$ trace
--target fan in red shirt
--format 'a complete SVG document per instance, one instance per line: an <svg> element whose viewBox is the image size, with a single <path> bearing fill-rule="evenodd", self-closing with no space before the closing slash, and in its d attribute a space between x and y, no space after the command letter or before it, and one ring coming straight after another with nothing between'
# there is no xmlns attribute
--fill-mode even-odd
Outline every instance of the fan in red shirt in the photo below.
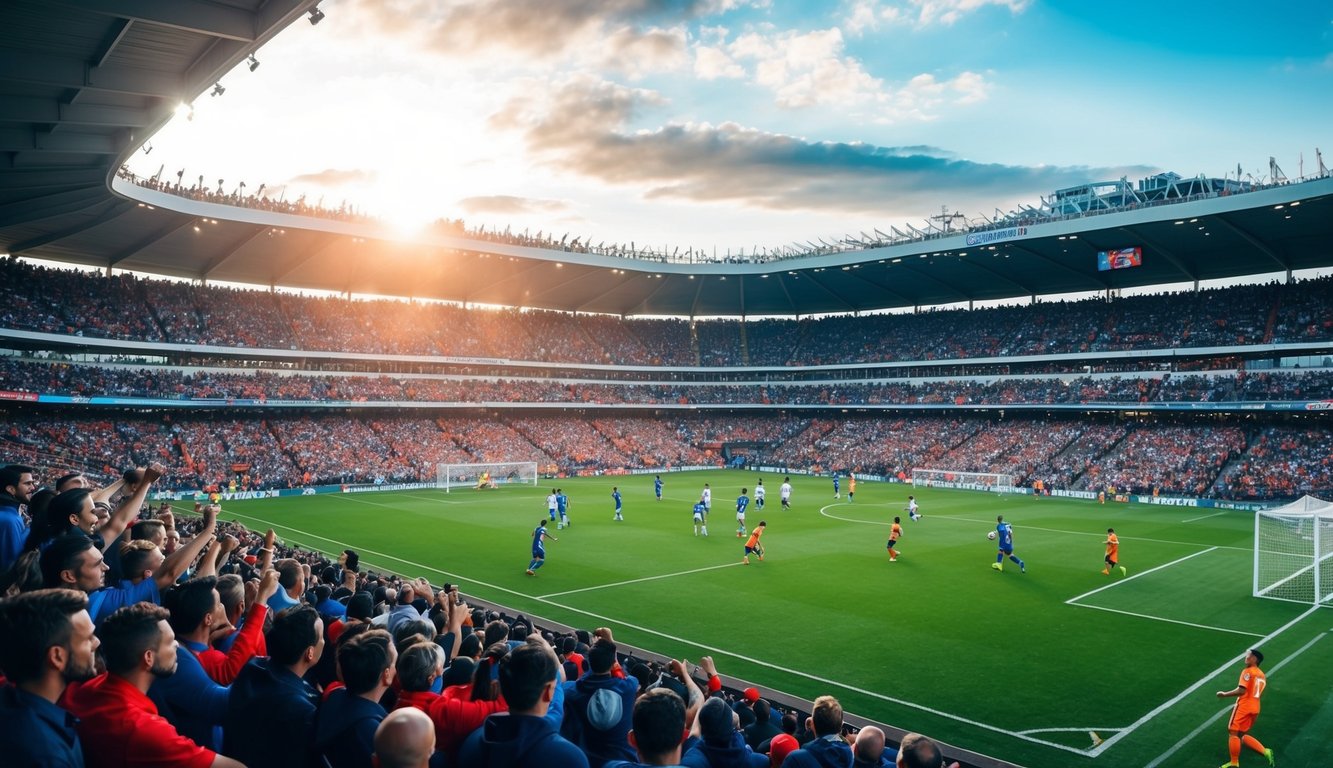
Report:
<svg viewBox="0 0 1333 768"><path fill-rule="evenodd" d="M104 768L176 766L184 768L243 768L242 764L199 746L181 734L160 715L146 693L154 678L173 675L177 664L177 642L168 621L169 613L159 606L143 602L118 609L98 625L98 633L108 671L83 685L66 691L64 706L81 721L76 725L89 768Z"/></svg>

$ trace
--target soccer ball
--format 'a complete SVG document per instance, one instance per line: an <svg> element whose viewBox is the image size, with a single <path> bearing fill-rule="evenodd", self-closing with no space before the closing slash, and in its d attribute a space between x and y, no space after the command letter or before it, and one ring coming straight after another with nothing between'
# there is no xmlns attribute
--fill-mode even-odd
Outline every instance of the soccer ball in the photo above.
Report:
<svg viewBox="0 0 1333 768"><path fill-rule="evenodd" d="M994 540L997 538L997 534L995 531L992 531L988 532L987 537L990 540Z"/></svg>

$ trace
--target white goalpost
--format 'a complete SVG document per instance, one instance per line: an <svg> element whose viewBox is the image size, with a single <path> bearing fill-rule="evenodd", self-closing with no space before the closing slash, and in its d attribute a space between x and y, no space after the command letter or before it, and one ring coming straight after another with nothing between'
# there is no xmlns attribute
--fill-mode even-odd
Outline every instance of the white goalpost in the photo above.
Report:
<svg viewBox="0 0 1333 768"><path fill-rule="evenodd" d="M1333 504L1309 495L1291 504L1255 513L1253 596L1320 605L1333 605Z"/></svg>
<svg viewBox="0 0 1333 768"><path fill-rule="evenodd" d="M1013 491L1014 486L1014 478L1012 474L1000 473L968 472L945 469L914 469L912 471L912 485L919 487L931 487L954 488L1003 492Z"/></svg>
<svg viewBox="0 0 1333 768"><path fill-rule="evenodd" d="M484 487L495 488L505 485L525 485L536 486L538 479L538 463L530 462L508 462L453 464L437 464L436 487L448 492L461 488L479 489Z"/></svg>

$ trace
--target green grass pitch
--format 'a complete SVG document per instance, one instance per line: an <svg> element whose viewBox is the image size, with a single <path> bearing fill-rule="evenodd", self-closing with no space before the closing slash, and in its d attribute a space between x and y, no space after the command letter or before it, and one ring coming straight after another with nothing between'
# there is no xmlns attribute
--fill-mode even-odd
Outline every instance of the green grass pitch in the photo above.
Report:
<svg viewBox="0 0 1333 768"><path fill-rule="evenodd" d="M611 626L622 641L677 658L711 654L723 672L805 698L833 693L848 711L1025 766L1216 766L1226 761L1225 709L1213 693L1234 687L1246 648L1261 645L1270 682L1253 735L1276 750L1282 768L1333 765L1333 637L1333 611L1250 597L1253 517L1249 513L1023 497L859 481L855 503L834 499L830 479L794 476L793 510L778 508L779 475L763 474L769 501L763 512L750 507L748 525L767 520L766 561L741 566L742 545L735 534L734 499L761 476L750 471L666 473L664 500L653 500L653 475L568 479L488 491L371 493L227 503L222 516L256 528L275 527L285 540L329 552L355 547L369 569L459 583L465 594L578 627ZM545 514L545 495L554 484L570 495L572 528L554 531L546 565L535 577L525 575L532 529ZM1004 573L992 571L996 546L985 538L999 513L1014 525L1016 553L1028 563L1025 575L1007 560ZM691 508L706 481L714 488L709 538L692 535ZM1128 577L1101 575L1105 528L1116 528ZM902 557L890 565L884 546L893 516L903 515ZM903 511L909 493L916 494L925 518L909 523ZM624 522L613 522L612 485L624 495ZM1248 752L1241 765L1261 765L1263 757Z"/></svg>

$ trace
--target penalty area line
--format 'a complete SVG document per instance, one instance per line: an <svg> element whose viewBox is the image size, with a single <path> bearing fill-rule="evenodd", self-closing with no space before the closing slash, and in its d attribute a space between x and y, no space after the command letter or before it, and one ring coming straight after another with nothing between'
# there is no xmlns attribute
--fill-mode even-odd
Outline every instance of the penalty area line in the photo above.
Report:
<svg viewBox="0 0 1333 768"><path fill-rule="evenodd" d="M1072 605L1085 598L1110 588L1115 587L1162 569L1175 565L1195 557L1215 551L1220 548L1214 546L1141 572L1137 572L1132 576L1124 578L1069 599L1064 603ZM1078 606L1082 607L1095 607L1093 606Z"/></svg>
<svg viewBox="0 0 1333 768"><path fill-rule="evenodd" d="M1180 523L1189 523L1227 514L1224 511L1183 520Z"/></svg>
<svg viewBox="0 0 1333 768"><path fill-rule="evenodd" d="M644 577L605 584L536 596L535 599L544 600L550 598L591 591L611 588L650 581L670 578L725 568L733 567L744 564L739 562L733 562L724 564L677 572Z"/></svg>
<svg viewBox="0 0 1333 768"><path fill-rule="evenodd" d="M1196 737L1233 709L1235 705L1231 705L1224 708L1203 723L1167 750L1145 766L1145 768L1155 768L1173 756ZM1271 669L1267 674L1273 674L1277 672L1290 661L1303 653L1326 635L1320 634L1295 652L1285 658Z"/></svg>
<svg viewBox="0 0 1333 768"><path fill-rule="evenodd" d="M1207 683L1234 666L1236 662L1244 658L1244 654L1238 654L1170 699L1164 702L1145 714L1133 723L1118 732L1087 753L1094 758L1099 756L1111 747L1168 709L1172 707ZM1314 613L1322 609L1317 604L1260 640L1256 647L1272 640Z"/></svg>

